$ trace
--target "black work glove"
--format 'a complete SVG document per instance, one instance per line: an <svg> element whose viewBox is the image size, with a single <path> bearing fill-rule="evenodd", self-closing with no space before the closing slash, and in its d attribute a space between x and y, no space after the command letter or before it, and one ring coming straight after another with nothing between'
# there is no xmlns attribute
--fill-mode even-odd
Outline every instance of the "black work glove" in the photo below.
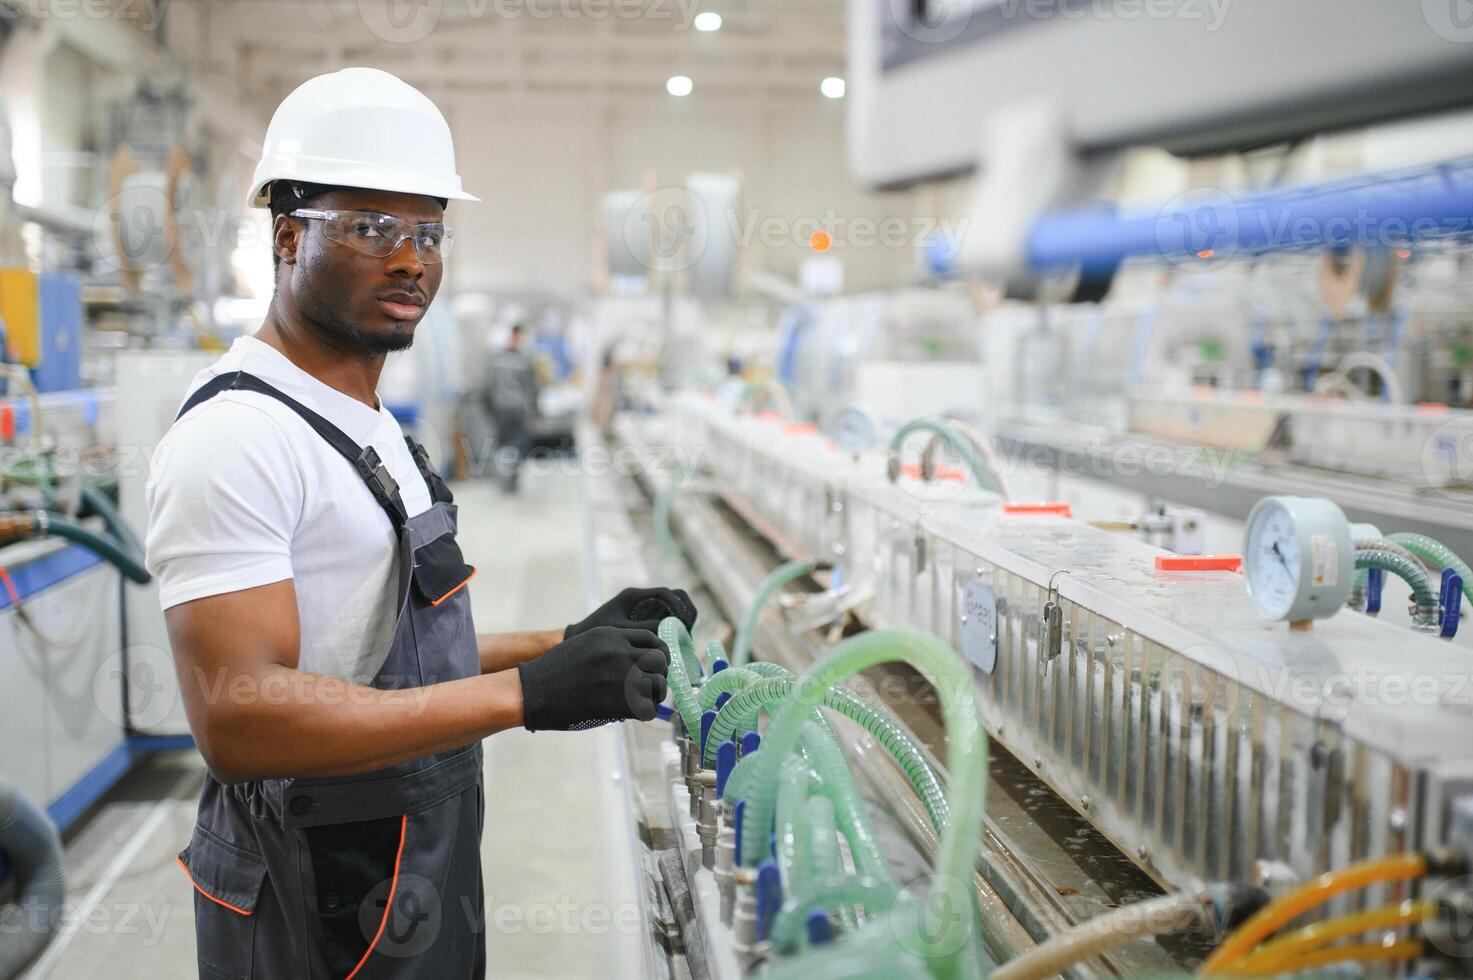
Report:
<svg viewBox="0 0 1473 980"><path fill-rule="evenodd" d="M640 589L627 588L596 610L583 621L569 626L565 629L565 640L600 626L645 629L656 633L661 621L670 616L677 616L689 631L694 628L697 612L693 603L686 591L661 588Z"/></svg>
<svg viewBox="0 0 1473 980"><path fill-rule="evenodd" d="M645 629L596 627L556 645L534 659L518 666L523 692L523 726L530 730L575 730L621 719L651 720L667 693L668 650L655 634Z"/></svg>

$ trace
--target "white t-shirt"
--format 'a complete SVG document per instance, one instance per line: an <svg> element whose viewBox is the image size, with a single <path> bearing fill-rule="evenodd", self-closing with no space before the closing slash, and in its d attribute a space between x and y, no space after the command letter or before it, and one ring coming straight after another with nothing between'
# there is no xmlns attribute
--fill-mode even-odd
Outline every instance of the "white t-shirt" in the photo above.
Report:
<svg viewBox="0 0 1473 980"><path fill-rule="evenodd" d="M146 491L150 514L146 543L148 567L159 580L162 608L205 597L293 579L300 625L299 669L367 684L373 678L389 649L396 619L397 551L392 525L354 467L287 406L259 392L231 391L216 395L177 421L156 448ZM242 370L261 378L327 419L360 446L373 445L397 483L409 516L430 508L429 490L406 446L399 424L382 405L376 410L332 388L293 365L282 353L253 337L241 337L216 363L193 379L190 393L218 374Z"/></svg>

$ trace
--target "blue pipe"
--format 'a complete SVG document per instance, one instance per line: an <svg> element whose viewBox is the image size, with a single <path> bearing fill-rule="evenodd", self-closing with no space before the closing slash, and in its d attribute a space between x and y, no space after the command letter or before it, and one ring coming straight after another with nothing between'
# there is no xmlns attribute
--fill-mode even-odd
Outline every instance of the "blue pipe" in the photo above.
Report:
<svg viewBox="0 0 1473 980"><path fill-rule="evenodd" d="M1028 232L1026 247L1030 268L1039 272L1079 268L1087 276L1109 275L1124 259L1135 256L1183 257L1211 251L1218 255L1351 245L1403 245L1425 237L1473 231L1473 157L1415 169L1234 196L1218 191L1203 192L1198 203L1122 212L1103 206L1043 215Z"/></svg>

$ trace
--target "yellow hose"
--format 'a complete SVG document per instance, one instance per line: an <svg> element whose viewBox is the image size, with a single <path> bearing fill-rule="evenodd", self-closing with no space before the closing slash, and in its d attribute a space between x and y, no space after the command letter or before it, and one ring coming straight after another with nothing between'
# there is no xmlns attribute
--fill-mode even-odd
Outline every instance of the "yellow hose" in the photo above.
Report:
<svg viewBox="0 0 1473 980"><path fill-rule="evenodd" d="M1275 976L1310 970L1332 964L1347 962L1364 963L1417 958L1424 953L1424 945L1419 939L1387 945L1377 944L1366 944L1332 947L1314 951L1278 963L1249 970L1243 967L1235 968L1233 975L1246 976Z"/></svg>
<svg viewBox="0 0 1473 980"><path fill-rule="evenodd" d="M1303 927L1261 947L1251 955L1229 968L1235 973L1241 974L1267 967L1270 974L1284 970L1287 961L1337 940L1360 935L1373 930L1393 928L1420 923L1435 915L1438 904L1432 900L1401 902Z"/></svg>
<svg viewBox="0 0 1473 980"><path fill-rule="evenodd" d="M1370 860L1323 874L1272 903L1257 913L1226 939L1203 965L1199 976L1221 975L1232 964L1236 963L1265 938L1286 924L1342 893L1380 883L1420 877L1427 872L1427 857L1421 853Z"/></svg>

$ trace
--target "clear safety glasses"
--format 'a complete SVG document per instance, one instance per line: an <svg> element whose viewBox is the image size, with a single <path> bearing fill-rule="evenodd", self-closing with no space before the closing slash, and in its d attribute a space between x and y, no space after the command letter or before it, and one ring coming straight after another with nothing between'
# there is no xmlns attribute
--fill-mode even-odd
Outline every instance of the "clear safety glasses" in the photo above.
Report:
<svg viewBox="0 0 1473 980"><path fill-rule="evenodd" d="M291 216L322 221L327 239L373 257L384 258L393 254L406 239L412 241L421 263L438 264L450 253L453 239L451 231L441 223L412 224L394 216L375 212L328 210L302 208L291 212Z"/></svg>

